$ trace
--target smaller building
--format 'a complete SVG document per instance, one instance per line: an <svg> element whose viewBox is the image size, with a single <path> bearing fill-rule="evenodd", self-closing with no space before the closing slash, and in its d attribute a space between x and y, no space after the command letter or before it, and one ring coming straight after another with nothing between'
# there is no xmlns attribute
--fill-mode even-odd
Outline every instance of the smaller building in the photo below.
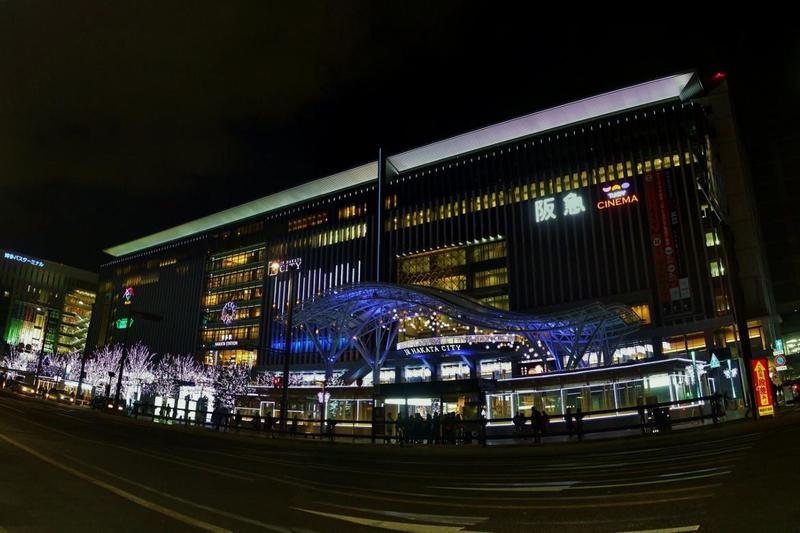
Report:
<svg viewBox="0 0 800 533"><path fill-rule="evenodd" d="M97 274L54 262L31 257L11 250L0 250L0 338L6 344L30 352L38 352L43 346L46 353L68 352L84 349L97 291L98 279Z"/></svg>

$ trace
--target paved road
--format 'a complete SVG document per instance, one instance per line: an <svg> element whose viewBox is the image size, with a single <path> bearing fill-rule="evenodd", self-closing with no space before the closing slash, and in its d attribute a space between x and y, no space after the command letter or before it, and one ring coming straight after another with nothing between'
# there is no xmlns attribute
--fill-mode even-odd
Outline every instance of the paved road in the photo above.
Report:
<svg viewBox="0 0 800 533"><path fill-rule="evenodd" d="M490 531L759 531L800 531L800 507L794 502L800 473L800 413L787 414L774 421L735 423L665 436L589 443L494 449L473 447L441 448L351 445L247 437L133 421L76 408L0 394L0 531L225 531L398 531L421 532Z"/></svg>

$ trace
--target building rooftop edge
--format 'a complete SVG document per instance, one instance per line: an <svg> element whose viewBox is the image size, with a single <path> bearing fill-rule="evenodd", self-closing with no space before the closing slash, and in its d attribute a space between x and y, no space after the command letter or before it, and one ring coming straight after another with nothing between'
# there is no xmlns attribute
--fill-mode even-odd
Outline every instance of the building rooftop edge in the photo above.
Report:
<svg viewBox="0 0 800 533"><path fill-rule="evenodd" d="M399 172L403 172L521 138L641 107L679 98L695 73L687 71L563 104L458 135L387 157L387 161ZM377 179L377 160L369 163L288 189L121 244L104 249L105 253L115 257L120 257L276 210L305 201L373 181Z"/></svg>

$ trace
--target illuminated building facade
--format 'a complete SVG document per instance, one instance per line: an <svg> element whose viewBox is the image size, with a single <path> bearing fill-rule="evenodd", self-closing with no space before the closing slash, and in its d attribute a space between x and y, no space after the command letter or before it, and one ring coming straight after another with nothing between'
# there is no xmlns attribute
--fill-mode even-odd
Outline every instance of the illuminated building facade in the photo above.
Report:
<svg viewBox="0 0 800 533"><path fill-rule="evenodd" d="M80 351L85 347L97 290L97 274L53 262L31 257L11 250L0 250L0 339L7 344L29 352L38 353L44 347L45 353Z"/></svg>
<svg viewBox="0 0 800 533"><path fill-rule="evenodd" d="M607 354L589 350L576 367L592 368L621 363L676 358L681 368L691 355L705 362L712 351L728 358L739 354L733 310L734 288L741 279L760 279L759 291L748 283L742 301L754 353L765 353L774 336L768 279L756 268L742 268L733 280L727 192L716 143L718 120L708 100L720 90L689 72L602 94L427 145L306 184L107 250L115 259L101 270L102 315L97 342L113 337L112 322L123 287L146 284L154 295L148 311L164 314L169 305L180 323L151 325L152 333L130 331L158 351L195 352L208 363L249 362L268 372L280 371L286 346L284 317L291 290L297 305L332 288L376 280L422 286L459 293L496 309L535 313L557 312L592 302L628 304L644 322L641 329ZM412 316L402 326L395 351L379 374L388 383L483 377L498 379L538 378L556 368L519 360L502 348L514 347L514 341L502 340L484 345L478 357L468 361L447 349L447 336L493 334L463 328L457 322ZM292 386L317 385L325 371L318 348L309 332L295 331L291 347ZM336 383L369 385L372 379L359 352L350 346L340 355L333 373ZM435 358L409 358L409 342L438 338ZM736 248L738 265L759 265L758 248ZM163 276L163 268L185 268L184 276ZM757 226L734 228L737 239L746 232L759 233Z"/></svg>

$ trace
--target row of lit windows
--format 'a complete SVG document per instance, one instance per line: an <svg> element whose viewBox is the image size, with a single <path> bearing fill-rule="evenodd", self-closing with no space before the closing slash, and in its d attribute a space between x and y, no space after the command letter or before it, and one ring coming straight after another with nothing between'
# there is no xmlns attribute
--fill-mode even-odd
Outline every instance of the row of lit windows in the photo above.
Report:
<svg viewBox="0 0 800 533"><path fill-rule="evenodd" d="M237 237L251 234L256 233L264 229L264 221L258 221L236 228L236 229L224 231L221 235L222 239L227 239L233 237Z"/></svg>
<svg viewBox="0 0 800 533"><path fill-rule="evenodd" d="M201 332L201 338L203 343L208 343L230 341L255 340L259 339L259 325L227 328L212 330L205 330Z"/></svg>
<svg viewBox="0 0 800 533"><path fill-rule="evenodd" d="M124 287L133 287L146 285L156 283L159 281L159 274L156 270L156 272L150 272L142 275L138 275L127 278L124 283Z"/></svg>
<svg viewBox="0 0 800 533"><path fill-rule="evenodd" d="M506 294L494 296L481 298L479 300L482 304L502 310L509 311L509 296L510 295Z"/></svg>
<svg viewBox="0 0 800 533"><path fill-rule="evenodd" d="M473 246L468 249L464 247L453 248L406 257L398 259L398 268L401 275L423 273L466 265L468 257L471 262L478 262L507 257L505 240Z"/></svg>
<svg viewBox="0 0 800 533"><path fill-rule="evenodd" d="M338 212L338 219L343 220L348 219L360 216L367 213L367 203L360 204L352 205L340 208Z"/></svg>
<svg viewBox="0 0 800 533"><path fill-rule="evenodd" d="M634 177L633 163L629 161L589 171L584 171L529 184L476 196L443 204L436 207L417 210L406 214L402 217L396 216L386 221L385 230L395 230L446 219L508 204L521 202L539 197L548 196L566 191L588 187L590 183L594 185ZM636 175L664 168L672 168L681 164L679 154L636 164ZM693 159L690 153L686 152L684 156L686 164L691 163ZM396 196L393 200L387 199L387 204L396 203Z"/></svg>
<svg viewBox="0 0 800 533"><path fill-rule="evenodd" d="M237 350L221 350L208 352L204 357L204 364L214 366L222 366L231 364L253 366L256 359L256 352L252 350Z"/></svg>
<svg viewBox="0 0 800 533"><path fill-rule="evenodd" d="M295 240L291 245L296 248L307 247L323 247L361 238L366 237L367 233L367 223L362 223L322 232L303 238Z"/></svg>
<svg viewBox="0 0 800 533"><path fill-rule="evenodd" d="M634 313L641 319L644 324L652 324L651 319L650 306L647 304L640 304L636 305L632 305L630 306Z"/></svg>
<svg viewBox="0 0 800 533"><path fill-rule="evenodd" d="M489 270L476 272L473 278L473 282L474 288L481 288L508 284L508 271L506 267L498 268Z"/></svg>
<svg viewBox="0 0 800 533"><path fill-rule="evenodd" d="M288 225L288 231L291 232L300 230L322 224L328 221L328 216L327 212L322 212L304 216L299 218L289 220Z"/></svg>
<svg viewBox="0 0 800 533"><path fill-rule="evenodd" d="M254 307L240 308L237 309L234 316L234 321L254 319L261 316L261 306L252 306ZM220 310L211 312L207 315L210 322L221 322L221 308Z"/></svg>
<svg viewBox="0 0 800 533"><path fill-rule="evenodd" d="M203 300L203 306L208 307L212 307L217 305L221 305L230 301L246 301L256 299L260 299L262 296L262 287L254 287L216 293L206 295Z"/></svg>
<svg viewBox="0 0 800 533"><path fill-rule="evenodd" d="M264 261L264 248L259 248L259 249L236 253L221 257L213 257L208 270L215 271Z"/></svg>
<svg viewBox="0 0 800 533"><path fill-rule="evenodd" d="M264 270L263 266L250 270L217 276L210 277L208 281L208 289L212 289L258 281L263 279Z"/></svg>

